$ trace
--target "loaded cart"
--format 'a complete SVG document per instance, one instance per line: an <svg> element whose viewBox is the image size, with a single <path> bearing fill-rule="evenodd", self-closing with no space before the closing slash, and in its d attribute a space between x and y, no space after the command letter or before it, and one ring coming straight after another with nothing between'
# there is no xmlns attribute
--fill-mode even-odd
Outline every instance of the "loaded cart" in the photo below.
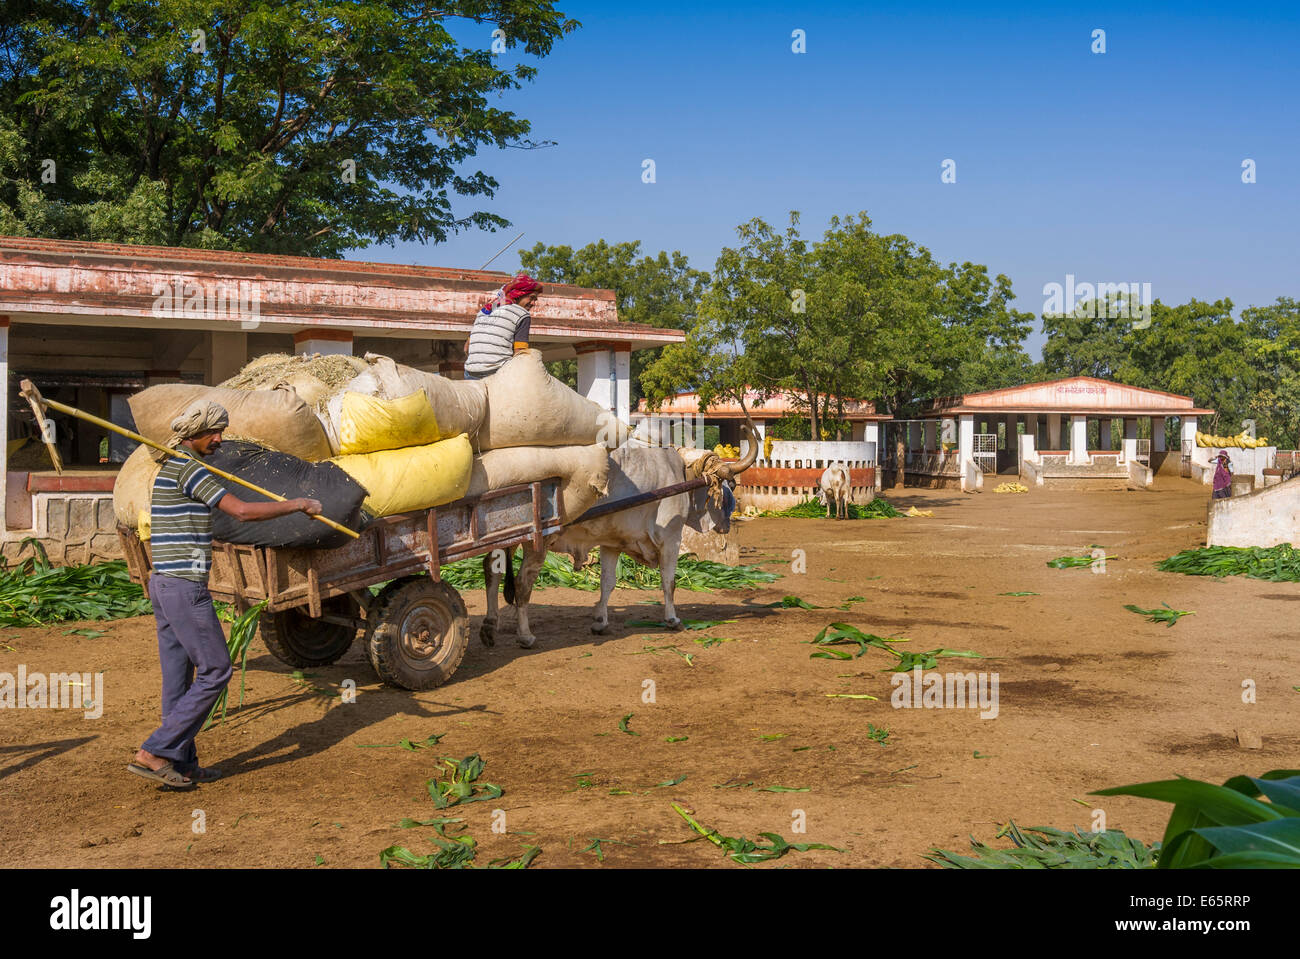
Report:
<svg viewBox="0 0 1300 959"><path fill-rule="evenodd" d="M433 689L450 679L469 646L468 615L460 594L440 579L440 565L528 543L541 550L544 536L560 531L559 480L553 478L492 491L438 507L375 519L355 540L333 549L274 548L214 541L209 587L214 598L233 603L241 611L267 601L258 626L266 646L282 663L299 668L335 663L361 633L367 657L383 682L411 690ZM117 527L132 580L147 588L152 553L133 528ZM369 587L384 584L376 596Z"/></svg>

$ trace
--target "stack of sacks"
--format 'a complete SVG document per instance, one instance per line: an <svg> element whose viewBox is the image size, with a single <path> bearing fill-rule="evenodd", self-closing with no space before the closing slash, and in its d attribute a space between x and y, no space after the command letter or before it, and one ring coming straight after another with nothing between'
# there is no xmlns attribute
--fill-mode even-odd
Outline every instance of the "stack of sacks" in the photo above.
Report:
<svg viewBox="0 0 1300 959"><path fill-rule="evenodd" d="M476 496L494 489L556 477L561 479L560 500L563 521L571 521L589 508L607 491L608 449L625 442L631 430L611 413L547 374L540 352L528 351L513 358L495 374L481 381L453 380L398 364L389 358L367 353L369 368L328 401L322 421L332 443L342 454L349 445L349 410L354 417L360 392L371 396L398 397L401 403L411 400L410 391L421 391L433 410L438 428L445 434L454 430L468 434L475 450L466 496ZM388 435L394 425L376 425L376 435ZM341 459L335 460L346 469L354 469ZM406 424L410 413L397 417ZM365 485L361 473L352 473Z"/></svg>
<svg viewBox="0 0 1300 959"><path fill-rule="evenodd" d="M242 390L187 384L164 384L146 388L128 400L137 432L158 443L166 443L171 436L171 422L196 400L205 399L220 403L229 413L229 425L225 431L226 439L250 441L307 462L315 462L330 457L331 449L323 427L314 412L293 389ZM121 468L114 486L114 510L118 523L131 528L140 528L148 520L153 482L161 465L152 459L149 448L142 446L132 452ZM275 490L287 496L296 495L289 491Z"/></svg>
<svg viewBox="0 0 1300 959"><path fill-rule="evenodd" d="M171 422L196 400L207 400L221 404L229 413L229 424L225 432L230 437L254 442L308 461L316 461L330 457L332 451L324 429L313 410L293 388L247 390L187 384L163 384L147 388L129 398L128 403L138 432L154 442L166 443L171 435Z"/></svg>
<svg viewBox="0 0 1300 959"><path fill-rule="evenodd" d="M407 396L391 400L350 392L340 397L338 426L339 454L330 460L369 491L364 506L373 515L384 516L437 506L462 498L468 489L473 452L466 434L458 433L444 439L434 411L422 389Z"/></svg>
<svg viewBox="0 0 1300 959"><path fill-rule="evenodd" d="M527 351L513 358L492 376L480 381L455 380L402 365L385 356L296 356L277 354L257 358L219 387L172 384L147 388L129 401L139 432L158 442L168 439L171 420L197 398L219 402L231 414L226 438L250 442L312 463L329 459L368 491L364 507L372 515L389 515L444 504L460 497L557 476L561 479L561 505L565 522L576 518L605 493L609 466L607 451L625 443L631 430L611 413L548 375L540 353ZM115 490L115 509L119 522L136 527L141 511L147 516L152 483L158 468L145 450L136 450L123 466ZM282 496L307 495L275 488Z"/></svg>

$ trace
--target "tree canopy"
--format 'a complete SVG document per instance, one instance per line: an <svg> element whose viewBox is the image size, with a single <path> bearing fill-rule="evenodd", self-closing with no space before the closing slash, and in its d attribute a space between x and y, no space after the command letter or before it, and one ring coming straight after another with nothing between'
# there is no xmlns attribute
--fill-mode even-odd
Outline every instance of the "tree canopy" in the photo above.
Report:
<svg viewBox="0 0 1300 959"><path fill-rule="evenodd" d="M434 5L414 0L336 2L267 0L8 0L0 10L0 233L330 256L377 242L442 240L459 229L508 225L496 213L453 211L455 197L491 197L498 183L485 173L461 169L483 147L528 146L529 121L495 105L494 101L537 73L532 64L501 65L495 52L515 47L534 58L547 56L556 40L580 26L543 0L452 0ZM479 24L481 44L464 45L452 36L453 26Z"/></svg>
<svg viewBox="0 0 1300 959"><path fill-rule="evenodd" d="M686 344L668 346L642 379L653 401L682 388L698 389L705 404L718 395L742 401L744 388L796 396L808 414L813 437L829 434L842 419L842 400L852 398L874 400L883 411L905 416L923 401L939 394L1016 382L1034 366L1021 347L1034 317L1010 309L1011 282L1002 274L991 280L985 267L969 263L943 265L905 236L876 234L867 215L833 217L821 240L810 245L798 234L799 214L792 213L787 228L780 233L759 218L739 226L740 247L723 249Z"/></svg>

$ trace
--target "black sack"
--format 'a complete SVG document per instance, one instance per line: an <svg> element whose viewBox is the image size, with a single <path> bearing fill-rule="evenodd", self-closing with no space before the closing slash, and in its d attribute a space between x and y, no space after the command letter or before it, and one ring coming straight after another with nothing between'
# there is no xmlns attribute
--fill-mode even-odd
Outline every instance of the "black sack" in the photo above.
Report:
<svg viewBox="0 0 1300 959"><path fill-rule="evenodd" d="M341 468L329 462L311 463L285 453L269 450L249 442L224 439L219 448L203 458L203 462L290 499L302 497L318 499L322 505L322 514L359 533L364 524L361 506L368 492ZM241 522L217 508L212 511L214 539L231 543L273 547L330 548L348 543L351 538L300 512L265 521ZM251 502L270 502L270 498L218 476L216 480L239 499Z"/></svg>

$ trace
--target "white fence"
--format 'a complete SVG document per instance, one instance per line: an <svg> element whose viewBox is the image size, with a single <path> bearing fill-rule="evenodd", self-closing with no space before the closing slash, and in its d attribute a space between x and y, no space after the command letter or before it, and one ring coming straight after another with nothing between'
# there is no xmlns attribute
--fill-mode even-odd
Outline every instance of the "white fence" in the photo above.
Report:
<svg viewBox="0 0 1300 959"><path fill-rule="evenodd" d="M867 441L787 441L779 440L773 442L771 456L766 458L760 456L759 465L786 468L825 468L833 463L838 463L848 468L868 468L876 465L876 443Z"/></svg>

